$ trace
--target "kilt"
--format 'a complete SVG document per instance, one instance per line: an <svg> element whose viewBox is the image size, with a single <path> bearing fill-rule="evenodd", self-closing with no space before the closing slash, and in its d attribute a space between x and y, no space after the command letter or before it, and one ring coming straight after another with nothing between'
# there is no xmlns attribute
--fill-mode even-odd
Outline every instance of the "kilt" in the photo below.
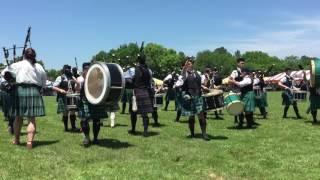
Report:
<svg viewBox="0 0 320 180"><path fill-rule="evenodd" d="M256 97L255 102L256 107L262 108L263 107L267 107L268 106L267 99L267 94L268 93L264 92L261 94L261 98L257 99Z"/></svg>
<svg viewBox="0 0 320 180"><path fill-rule="evenodd" d="M122 97L121 102L124 103L129 102L127 103L132 103L133 89L125 89L124 93Z"/></svg>
<svg viewBox="0 0 320 180"><path fill-rule="evenodd" d="M181 110L182 108L183 99L182 92L180 90L176 90L175 96L176 94L175 99L177 110Z"/></svg>
<svg viewBox="0 0 320 180"><path fill-rule="evenodd" d="M198 114L203 111L204 111L204 104L203 97L201 96L191 96L191 98L192 99L188 100L183 99L182 106L182 116L193 116ZM182 95L183 97L183 94Z"/></svg>
<svg viewBox="0 0 320 180"><path fill-rule="evenodd" d="M13 113L14 113L13 107L14 103L14 92L9 93L5 91L1 91L1 103L2 109L4 116L5 117L7 118L14 117Z"/></svg>
<svg viewBox="0 0 320 180"><path fill-rule="evenodd" d="M139 114L152 113L154 111L153 108L153 99L150 95L150 93L148 89L144 88L145 89L135 88L134 91L134 95L136 96L137 108L137 113Z"/></svg>
<svg viewBox="0 0 320 180"><path fill-rule="evenodd" d="M168 88L165 99L167 100L165 101L175 100L175 90L172 88Z"/></svg>
<svg viewBox="0 0 320 180"><path fill-rule="evenodd" d="M310 103L310 107L311 111L315 111L320 108L320 95L312 94L310 93L309 99Z"/></svg>
<svg viewBox="0 0 320 180"><path fill-rule="evenodd" d="M59 98L58 96L57 102L58 100L57 110L58 115L59 113L63 113L67 111L66 100L65 96L60 96Z"/></svg>
<svg viewBox="0 0 320 180"><path fill-rule="evenodd" d="M90 104L87 100L82 99L79 101L78 108L79 109L78 114L79 118L83 120L86 119L97 119L108 118L107 110L106 105L94 105Z"/></svg>
<svg viewBox="0 0 320 180"><path fill-rule="evenodd" d="M243 101L244 105L244 111L247 112L254 112L255 108L255 95L253 91L248 91L250 92L245 93L247 94L241 95L241 100Z"/></svg>
<svg viewBox="0 0 320 180"><path fill-rule="evenodd" d="M120 108L118 104L118 102L114 102L109 104L108 104L105 106L108 113L109 112L117 112Z"/></svg>
<svg viewBox="0 0 320 180"><path fill-rule="evenodd" d="M38 86L25 84L21 85L18 84L15 95L14 111L14 115L16 116L23 117L36 117L45 116L45 108L43 99L40 93L40 89Z"/></svg>
<svg viewBox="0 0 320 180"><path fill-rule="evenodd" d="M287 91L283 91L282 94L282 98L283 102L282 100L282 105L288 106L296 103L297 102L293 100L293 96L291 92L286 90Z"/></svg>

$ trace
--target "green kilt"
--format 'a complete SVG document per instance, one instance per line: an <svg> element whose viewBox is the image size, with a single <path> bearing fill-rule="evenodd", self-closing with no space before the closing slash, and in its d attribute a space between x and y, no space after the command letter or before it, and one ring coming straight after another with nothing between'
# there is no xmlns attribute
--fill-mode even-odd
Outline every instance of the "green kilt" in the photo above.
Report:
<svg viewBox="0 0 320 180"><path fill-rule="evenodd" d="M121 102L124 103L129 102L127 103L132 103L133 89L125 89L124 93L122 97Z"/></svg>
<svg viewBox="0 0 320 180"><path fill-rule="evenodd" d="M108 118L107 110L106 105L94 105L90 104L87 100L81 99L78 105L79 110L78 113L79 118L84 119L99 119Z"/></svg>
<svg viewBox="0 0 320 180"><path fill-rule="evenodd" d="M63 113L67 111L66 100L65 96L60 96L59 98L58 96L57 103L58 101L57 110L58 115L59 113Z"/></svg>
<svg viewBox="0 0 320 180"><path fill-rule="evenodd" d="M310 103L310 107L311 111L315 111L320 108L320 95L318 95L310 93L309 99Z"/></svg>
<svg viewBox="0 0 320 180"><path fill-rule="evenodd" d="M282 97L283 101L282 100L282 105L288 106L293 104L297 102L293 100L293 96L291 92L286 90L287 91L283 91L282 93Z"/></svg>
<svg viewBox="0 0 320 180"><path fill-rule="evenodd" d="M263 108L263 107L267 107L268 106L267 99L267 94L268 93L264 92L261 94L261 98L255 99L255 103L256 107Z"/></svg>
<svg viewBox="0 0 320 180"><path fill-rule="evenodd" d="M183 99L182 92L180 90L176 90L175 96L176 94L175 99L177 110L182 110L182 105Z"/></svg>
<svg viewBox="0 0 320 180"><path fill-rule="evenodd" d="M14 117L13 113L14 113L13 107L14 103L14 92L10 93L9 93L5 91L1 91L1 101L2 109L4 116L5 117L7 118Z"/></svg>
<svg viewBox="0 0 320 180"><path fill-rule="evenodd" d="M39 87L35 85L30 85L26 84L24 85L18 85L16 89L15 97L14 110L14 114L15 116L24 117L36 117L45 116L45 108L43 99L40 93L40 87Z"/></svg>
<svg viewBox="0 0 320 180"><path fill-rule="evenodd" d="M175 90L172 88L168 88L165 99L167 100L165 101L175 100Z"/></svg>
<svg viewBox="0 0 320 180"><path fill-rule="evenodd" d="M203 97L201 96L191 96L191 98L190 100L186 100L182 98L183 99L182 104L182 115L185 116L193 116L198 114L203 111L204 111L204 104ZM182 96L183 98L183 93Z"/></svg>
<svg viewBox="0 0 320 180"><path fill-rule="evenodd" d="M245 93L247 94L241 95L241 99L244 104L245 108L244 106L244 111L247 112L254 112L255 108L255 95L253 91L248 91L250 92Z"/></svg>

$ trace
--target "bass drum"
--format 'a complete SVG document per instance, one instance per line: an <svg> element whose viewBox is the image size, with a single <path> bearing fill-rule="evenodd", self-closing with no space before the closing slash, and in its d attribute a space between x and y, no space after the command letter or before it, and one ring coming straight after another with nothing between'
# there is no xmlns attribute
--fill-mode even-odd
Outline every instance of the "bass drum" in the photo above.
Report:
<svg viewBox="0 0 320 180"><path fill-rule="evenodd" d="M320 88L320 59L313 59L315 60L311 60L311 66L310 79L311 87Z"/></svg>
<svg viewBox="0 0 320 180"><path fill-rule="evenodd" d="M120 100L124 92L125 82L122 68L118 64L112 63L107 63L97 62L90 66L86 76L84 85L85 95L87 99L91 104L96 105L103 104L108 105L112 105Z"/></svg>

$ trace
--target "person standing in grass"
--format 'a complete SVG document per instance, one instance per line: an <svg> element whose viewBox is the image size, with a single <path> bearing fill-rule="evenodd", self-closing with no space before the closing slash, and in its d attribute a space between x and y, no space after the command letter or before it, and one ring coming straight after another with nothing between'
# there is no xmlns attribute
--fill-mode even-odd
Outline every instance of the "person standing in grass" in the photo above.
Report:
<svg viewBox="0 0 320 180"><path fill-rule="evenodd" d="M102 104L103 105L94 105L90 104L85 96L84 87L85 80L90 64L88 61L87 63L83 63L82 67L83 69L82 75L77 78L77 82L76 89L78 91L80 91L80 102L78 105L79 110L78 113L79 117L81 120L80 125L81 123L81 129L84 135L83 146L87 146L91 144L90 135L90 130L89 121L92 120L93 140L92 144L98 144L98 137L100 130L100 120L108 117L107 110L106 106Z"/></svg>
<svg viewBox="0 0 320 180"><path fill-rule="evenodd" d="M167 91L165 97L165 106L164 110L166 111L168 110L168 106L170 102L170 100L175 100L175 91L173 87L175 83L176 82L178 77L175 71L173 71L173 72L169 74L165 77L163 81L164 85L168 86L167 87ZM176 101L175 104L175 111L177 107L176 106Z"/></svg>
<svg viewBox="0 0 320 180"><path fill-rule="evenodd" d="M297 101L293 100L293 95L292 91L297 90L297 89L294 85L294 78L290 76L291 72L291 70L290 68L286 68L285 71L286 75L279 81L278 85L285 90L283 91L282 95L282 99L283 99L282 103L285 107L284 106L283 118L287 118L287 112L291 104L293 106L295 113L298 119L299 119L303 118L300 116L297 104Z"/></svg>
<svg viewBox="0 0 320 180"><path fill-rule="evenodd" d="M262 76L261 71L258 71L258 73L254 73L253 85L255 89L256 88L259 89L261 94L260 93L260 97L256 97L255 99L255 103L256 107L258 107L262 116L263 116L263 119L266 119L267 111L266 112L267 102L266 93L267 93L264 87L265 87L265 83L263 79L263 74Z"/></svg>
<svg viewBox="0 0 320 180"><path fill-rule="evenodd" d="M229 82L239 87L240 87L241 94L240 99L241 97L241 100L244 104L245 117L247 122L247 128L252 128L252 127L254 124L253 113L255 109L255 96L253 90L253 77L250 76L250 72L247 68L243 68L241 74L242 80L238 82L239 81L233 80L229 80ZM238 128L242 128L243 124L243 118L241 118L239 119Z"/></svg>
<svg viewBox="0 0 320 180"><path fill-rule="evenodd" d="M9 66L6 70L11 72L15 76L16 84L15 91L15 97L13 108L15 117L14 126L14 140L11 142L16 145L20 143L20 135L22 124L23 117L28 119L27 134L27 148L32 150L34 137L36 132L36 117L45 116L45 108L43 99L41 95L40 90L45 87L47 78L46 73L44 69L40 64L36 62L36 53L33 48L26 49L22 60L13 64Z"/></svg>
<svg viewBox="0 0 320 180"><path fill-rule="evenodd" d="M182 111L182 115L184 116L188 116L189 118L188 122L189 126L190 133L190 137L193 138L195 137L194 131L195 121L195 115L198 115L199 122L202 133L202 138L207 141L210 140L206 132L206 125L207 125L205 116L204 115L204 103L203 99L201 95L202 94L201 85L201 77L199 73L193 69L193 60L189 58L188 58L183 69L182 74L183 83L182 88L182 93L184 100Z"/></svg>

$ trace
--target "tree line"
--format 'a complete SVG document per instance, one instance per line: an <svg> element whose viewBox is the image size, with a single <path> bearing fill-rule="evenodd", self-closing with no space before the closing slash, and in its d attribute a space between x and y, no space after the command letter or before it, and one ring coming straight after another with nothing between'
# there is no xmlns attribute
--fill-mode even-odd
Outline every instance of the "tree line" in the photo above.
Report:
<svg viewBox="0 0 320 180"><path fill-rule="evenodd" d="M302 56L300 57L291 55L284 58L273 56L261 51L249 51L242 53L238 50L236 52L232 53L222 46L213 50L205 50L198 52L194 58L195 60L195 68L200 71L202 71L206 68L217 68L223 76L228 76L235 67L237 58L242 57L246 59L246 66L253 70L257 70L266 71L270 66L275 65L272 70L268 75L273 75L283 71L287 66L297 70L300 64L304 69L309 69L309 61L315 57ZM180 72L180 68L186 57L185 52L179 52L173 49L165 47L159 44L153 43L148 43L144 49L144 53L147 59L147 63L152 70L155 78L163 79L168 74L173 71ZM107 51L102 50L92 57L91 62L95 62L97 61L118 63L124 68L135 65L140 46L136 43L128 43ZM51 69L47 71L49 79L54 80L62 71Z"/></svg>

